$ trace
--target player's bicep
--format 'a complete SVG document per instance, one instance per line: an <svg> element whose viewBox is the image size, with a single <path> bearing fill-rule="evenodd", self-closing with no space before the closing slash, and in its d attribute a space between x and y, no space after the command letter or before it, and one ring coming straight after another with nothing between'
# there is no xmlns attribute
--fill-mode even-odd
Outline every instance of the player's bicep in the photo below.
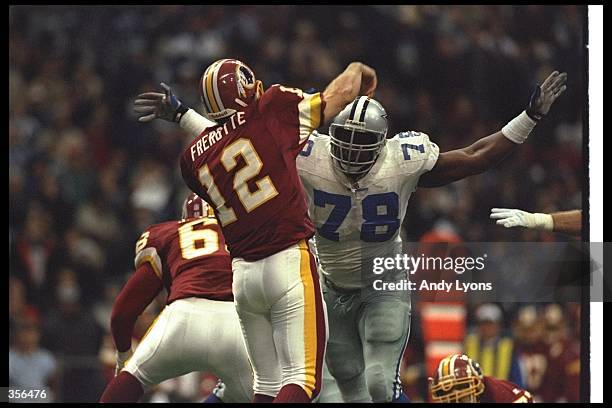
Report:
<svg viewBox="0 0 612 408"><path fill-rule="evenodd" d="M145 262L136 268L135 272L128 280L120 292L115 302L115 307L136 316L140 314L163 289L163 283L157 276L150 263Z"/></svg>
<svg viewBox="0 0 612 408"><path fill-rule="evenodd" d="M465 170L468 170L471 165L471 156L465 151L461 149L445 152L440 154L436 163L430 171L422 175L419 180L418 186L427 188L432 187L437 187L445 185L458 180L464 177Z"/></svg>

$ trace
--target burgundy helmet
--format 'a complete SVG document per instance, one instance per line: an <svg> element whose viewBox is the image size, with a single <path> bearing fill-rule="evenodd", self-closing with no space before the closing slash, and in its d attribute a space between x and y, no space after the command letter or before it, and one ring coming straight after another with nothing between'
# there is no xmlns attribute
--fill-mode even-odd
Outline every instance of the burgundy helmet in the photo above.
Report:
<svg viewBox="0 0 612 408"><path fill-rule="evenodd" d="M484 391L483 375L479 364L464 354L453 354L441 360L438 367L435 372L433 378L429 377L429 386L431 397L434 402L450 403L469 402L478 402L478 398Z"/></svg>
<svg viewBox="0 0 612 408"><path fill-rule="evenodd" d="M191 193L185 200L183 204L182 213L182 219L200 217L204 216L209 217L214 217L214 212L211 206L203 199L195 193Z"/></svg>
<svg viewBox="0 0 612 408"><path fill-rule="evenodd" d="M263 92L263 86L262 82L256 79L254 73L247 65L240 61L235 59L221 59L211 64L202 75L200 83L200 94L205 110L205 114L207 118L213 121L230 116L237 111L245 108L260 96Z"/></svg>

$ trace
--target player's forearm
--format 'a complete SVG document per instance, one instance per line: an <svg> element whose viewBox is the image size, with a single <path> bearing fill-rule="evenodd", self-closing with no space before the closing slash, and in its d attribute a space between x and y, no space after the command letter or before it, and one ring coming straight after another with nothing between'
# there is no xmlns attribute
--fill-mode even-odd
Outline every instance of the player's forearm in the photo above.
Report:
<svg viewBox="0 0 612 408"><path fill-rule="evenodd" d="M118 308L113 308L113 313L111 319L111 332L116 348L120 352L124 352L131 349L131 339L136 320L138 316L128 315L123 311Z"/></svg>
<svg viewBox="0 0 612 408"><path fill-rule="evenodd" d="M562 233L577 236L581 235L581 210L575 210L563 212L558 212L550 214L542 213L532 213L518 209L498 208L492 208L490 218L495 219L498 225L502 225L507 228L516 227L522 227Z"/></svg>
<svg viewBox="0 0 612 408"><path fill-rule="evenodd" d="M529 118L524 111L512 120L499 131L495 133L480 139L471 145L460 149L441 153L435 166L430 172L424 174L419 181L419 187L438 187L475 175L480 174L498 164L504 159L519 145L525 141L537 123Z"/></svg>
<svg viewBox="0 0 612 408"><path fill-rule="evenodd" d="M111 314L111 333L117 349L120 353L131 349L131 340L134 326L138 317L151 302L155 296L159 293L162 288L161 281L157 277L148 264L142 264L130 278L126 284L122 289L116 299Z"/></svg>
<svg viewBox="0 0 612 408"><path fill-rule="evenodd" d="M581 235L582 223L582 215L581 210L571 210L573 211L557 212L550 214L552 218L553 226L553 231L570 235L578 236Z"/></svg>
<svg viewBox="0 0 612 408"><path fill-rule="evenodd" d="M464 149L470 157L470 166L471 174L467 175L479 174L494 166L501 161L519 145L525 142L537 123L529 117L525 110L507 124L498 132L479 140L470 146Z"/></svg>
<svg viewBox="0 0 612 408"><path fill-rule="evenodd" d="M328 123L349 103L353 101L359 94L361 88L362 76L367 67L363 64L358 62L353 62L337 77L327 86L323 93L323 97L326 102L324 114L325 122Z"/></svg>
<svg viewBox="0 0 612 408"><path fill-rule="evenodd" d="M179 122L180 127L187 132L190 136L194 138L200 135L205 129L211 125L211 122L198 113L194 109L189 109L181 118Z"/></svg>
<svg viewBox="0 0 612 408"><path fill-rule="evenodd" d="M510 141L501 131L480 139L471 145L463 149L467 157L465 166L458 168L458 176L462 178L482 173L498 164L510 154L518 145Z"/></svg>

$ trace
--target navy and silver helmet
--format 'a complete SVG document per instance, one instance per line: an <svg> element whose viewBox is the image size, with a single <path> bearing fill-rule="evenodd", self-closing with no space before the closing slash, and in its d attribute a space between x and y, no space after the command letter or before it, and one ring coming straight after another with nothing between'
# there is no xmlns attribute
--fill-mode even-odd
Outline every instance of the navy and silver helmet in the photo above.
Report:
<svg viewBox="0 0 612 408"><path fill-rule="evenodd" d="M386 111L380 103L366 96L359 96L352 103L348 105L332 120L329 129L331 148L331 155L335 166L346 175L356 177L362 177L372 168L385 144L388 127Z"/></svg>

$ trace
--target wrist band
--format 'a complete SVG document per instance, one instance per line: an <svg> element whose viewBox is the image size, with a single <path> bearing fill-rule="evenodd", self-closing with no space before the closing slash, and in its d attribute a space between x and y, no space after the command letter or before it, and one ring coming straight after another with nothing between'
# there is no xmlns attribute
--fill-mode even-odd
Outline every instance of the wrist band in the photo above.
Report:
<svg viewBox="0 0 612 408"><path fill-rule="evenodd" d="M186 131L191 137L197 137L207 128L216 124L208 120L192 109L190 109L182 115L179 123L180 127Z"/></svg>
<svg viewBox="0 0 612 408"><path fill-rule="evenodd" d="M552 231L554 226L553 218L550 214L538 213L534 213L534 220L537 228L549 231Z"/></svg>
<svg viewBox="0 0 612 408"><path fill-rule="evenodd" d="M523 112L506 124L501 130L505 137L517 144L522 144L528 137L530 133L537 124L537 122L530 118L524 110Z"/></svg>
<svg viewBox="0 0 612 408"><path fill-rule="evenodd" d="M176 111L174 118L175 123L176 122L180 122L180 121L183 116L190 108L182 104L180 104Z"/></svg>

